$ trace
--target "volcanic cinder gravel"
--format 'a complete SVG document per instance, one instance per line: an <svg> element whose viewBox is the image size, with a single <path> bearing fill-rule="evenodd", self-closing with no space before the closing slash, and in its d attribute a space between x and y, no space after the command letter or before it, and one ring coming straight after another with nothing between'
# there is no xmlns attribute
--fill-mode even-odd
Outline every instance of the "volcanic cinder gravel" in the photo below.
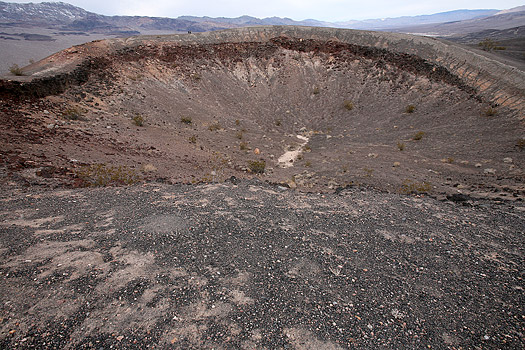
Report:
<svg viewBox="0 0 525 350"><path fill-rule="evenodd" d="M449 348L524 348L524 324L524 207L486 201L462 205L425 197L390 194L359 188L342 189L336 194L300 193L281 186L233 179L223 184L191 185L148 184L122 188L20 191L12 189L1 197L0 297L0 348L99 349L191 348L216 349L234 348L301 349L387 348L394 349Z"/></svg>

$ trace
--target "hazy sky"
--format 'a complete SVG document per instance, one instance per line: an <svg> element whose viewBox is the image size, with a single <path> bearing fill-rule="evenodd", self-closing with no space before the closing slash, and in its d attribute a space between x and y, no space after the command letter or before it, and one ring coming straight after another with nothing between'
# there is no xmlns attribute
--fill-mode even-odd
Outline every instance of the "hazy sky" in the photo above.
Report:
<svg viewBox="0 0 525 350"><path fill-rule="evenodd" d="M243 15L248 15L261 18L274 16L291 18L297 20L301 20L310 18L328 21L341 21L355 19L361 19L395 17L406 15L430 14L459 9L506 9L518 6L525 5L525 0L406 0L402 1L382 0L259 0L255 1L243 0L227 0L223 1L205 0L77 0L64 0L64 1L83 8L89 11L107 15L138 15L168 17L177 17L183 15L208 16L215 17L237 17ZM25 3L31 1L7 0L2 1Z"/></svg>

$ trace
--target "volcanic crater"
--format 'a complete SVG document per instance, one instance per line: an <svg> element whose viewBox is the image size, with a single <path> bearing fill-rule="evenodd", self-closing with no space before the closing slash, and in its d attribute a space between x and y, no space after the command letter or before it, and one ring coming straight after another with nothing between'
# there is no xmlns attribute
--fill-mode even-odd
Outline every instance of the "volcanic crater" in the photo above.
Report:
<svg viewBox="0 0 525 350"><path fill-rule="evenodd" d="M419 187L437 194L453 194L458 191L479 197L496 196L514 199L523 197L523 80L523 72L453 44L432 39L396 34L315 28L283 27L261 27L197 34L139 37L92 42L65 50L23 69L23 76L2 80L2 158L28 182L49 182L48 177L73 185L90 185L90 179L78 179L79 168L97 164L124 167L138 173L138 178L188 183L222 181L233 176L240 178L257 175L269 181L309 190L330 190L351 185L370 185L384 190L412 192ZM263 164L264 172L249 168L253 163Z"/></svg>

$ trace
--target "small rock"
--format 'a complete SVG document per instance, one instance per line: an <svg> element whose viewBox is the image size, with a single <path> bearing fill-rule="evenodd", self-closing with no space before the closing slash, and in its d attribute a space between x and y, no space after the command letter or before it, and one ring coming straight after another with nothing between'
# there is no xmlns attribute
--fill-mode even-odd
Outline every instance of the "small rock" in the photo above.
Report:
<svg viewBox="0 0 525 350"><path fill-rule="evenodd" d="M488 168L484 169L484 174L489 174L494 175L496 172L496 170L492 168Z"/></svg>
<svg viewBox="0 0 525 350"><path fill-rule="evenodd" d="M337 188L339 185L336 181L332 180L331 179L328 183L328 188L331 189Z"/></svg>
<svg viewBox="0 0 525 350"><path fill-rule="evenodd" d="M377 158L378 156L378 154L374 153L369 153L368 156L370 158Z"/></svg>
<svg viewBox="0 0 525 350"><path fill-rule="evenodd" d="M44 110L43 113L45 114L49 114L49 111L48 110Z"/></svg>
<svg viewBox="0 0 525 350"><path fill-rule="evenodd" d="M394 162L393 165L393 167L398 167L402 164L399 162Z"/></svg>
<svg viewBox="0 0 525 350"><path fill-rule="evenodd" d="M482 167L482 164L481 163L477 163L476 162L475 167L478 168Z"/></svg>
<svg viewBox="0 0 525 350"><path fill-rule="evenodd" d="M259 155L260 153L260 149L259 148L255 148L254 150L254 154Z"/></svg>
<svg viewBox="0 0 525 350"><path fill-rule="evenodd" d="M55 168L52 166L46 166L41 169L36 171L36 175L39 176L46 178L52 178L55 173Z"/></svg>
<svg viewBox="0 0 525 350"><path fill-rule="evenodd" d="M397 309L395 309L391 310L392 317L393 315L396 319L400 319L404 317L405 315Z"/></svg>
<svg viewBox="0 0 525 350"><path fill-rule="evenodd" d="M48 124L47 127L47 129L51 129L50 130L54 128L55 128L55 124Z"/></svg>
<svg viewBox="0 0 525 350"><path fill-rule="evenodd" d="M459 203L468 201L471 198L461 193L453 193L455 194L447 195L446 198L447 199L454 202Z"/></svg>
<svg viewBox="0 0 525 350"><path fill-rule="evenodd" d="M513 161L513 159L509 157L507 157L503 159L503 162L506 163L512 163Z"/></svg>

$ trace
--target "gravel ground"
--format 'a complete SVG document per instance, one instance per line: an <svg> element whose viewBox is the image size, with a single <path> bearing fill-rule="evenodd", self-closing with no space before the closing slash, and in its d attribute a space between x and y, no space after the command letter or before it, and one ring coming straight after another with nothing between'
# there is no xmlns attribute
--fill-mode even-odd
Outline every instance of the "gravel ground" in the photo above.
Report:
<svg viewBox="0 0 525 350"><path fill-rule="evenodd" d="M254 180L194 186L155 184L118 188L59 190L7 188L0 196L0 348L79 349L143 349L147 348L216 349L236 348L253 349L419 349L423 348L476 349L524 349L524 205L481 201L464 205L420 196L402 196L353 187L332 194L300 193L286 188L267 184Z"/></svg>

